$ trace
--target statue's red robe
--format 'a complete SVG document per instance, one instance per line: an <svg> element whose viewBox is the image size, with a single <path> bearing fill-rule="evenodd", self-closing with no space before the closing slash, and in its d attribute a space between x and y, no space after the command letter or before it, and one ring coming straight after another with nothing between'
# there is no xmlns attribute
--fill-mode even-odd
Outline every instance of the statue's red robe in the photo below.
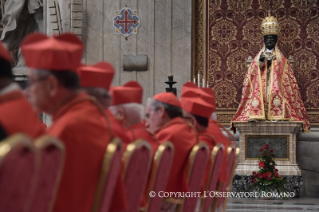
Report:
<svg viewBox="0 0 319 212"><path fill-rule="evenodd" d="M249 120L247 119L266 120L286 120L294 122L303 122L303 132L310 131L310 124L300 93L297 82L292 69L286 57L282 53L276 45L273 53L277 59L272 60L272 64L269 70L268 95L267 92L267 62L260 70L259 63L259 58L261 53L265 51L265 47L259 52L252 62L245 77L243 85L242 98L237 111L232 120L232 123L237 122L244 122ZM269 109L265 111L265 105Z"/></svg>

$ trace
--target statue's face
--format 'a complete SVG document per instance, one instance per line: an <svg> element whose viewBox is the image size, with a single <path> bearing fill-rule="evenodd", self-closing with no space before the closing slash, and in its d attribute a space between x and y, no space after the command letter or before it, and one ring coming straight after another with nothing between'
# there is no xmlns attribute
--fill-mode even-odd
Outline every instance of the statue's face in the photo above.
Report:
<svg viewBox="0 0 319 212"><path fill-rule="evenodd" d="M276 44L277 40L277 35L265 35L264 37L264 41L266 48L270 50L274 48Z"/></svg>

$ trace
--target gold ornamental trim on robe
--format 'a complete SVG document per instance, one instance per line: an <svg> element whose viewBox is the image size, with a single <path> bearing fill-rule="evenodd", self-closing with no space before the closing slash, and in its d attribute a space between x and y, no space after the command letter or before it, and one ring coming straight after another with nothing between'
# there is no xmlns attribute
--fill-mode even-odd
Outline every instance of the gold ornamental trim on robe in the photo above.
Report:
<svg viewBox="0 0 319 212"><path fill-rule="evenodd" d="M263 120L285 120L297 122L303 122L303 131L310 131L310 125L300 93L297 82L290 65L287 60L276 45L274 52L276 59L272 60L272 64L269 70L266 62L260 71L259 62L260 54L265 51L265 45L254 59L249 67L244 80L241 101L237 111L232 120L232 122L237 122L248 121L248 119ZM269 78L268 95L267 92L267 78L268 70L269 72Z"/></svg>

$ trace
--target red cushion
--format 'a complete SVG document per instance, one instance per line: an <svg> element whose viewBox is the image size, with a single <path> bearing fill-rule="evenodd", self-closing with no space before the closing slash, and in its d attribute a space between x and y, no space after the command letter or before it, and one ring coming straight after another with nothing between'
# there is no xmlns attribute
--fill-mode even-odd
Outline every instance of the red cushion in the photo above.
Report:
<svg viewBox="0 0 319 212"><path fill-rule="evenodd" d="M109 211L110 206L114 191L116 183L117 183L119 172L120 174L121 161L121 157L122 155L121 150L119 147L116 152L115 152L113 156L112 161L109 168L109 174L107 177L105 184L105 188L102 200L101 201L101 205L99 211L103 212L104 211Z"/></svg>
<svg viewBox="0 0 319 212"><path fill-rule="evenodd" d="M208 149L204 148L200 148L202 149L199 149L195 157L191 173L189 180L189 191L192 192L200 192L200 190L204 176L209 157L209 153ZM183 209L183 212L192 212L195 210L198 198L198 196L196 197L189 197L185 198Z"/></svg>
<svg viewBox="0 0 319 212"><path fill-rule="evenodd" d="M2 163L0 167L0 211L7 212L19 212L24 211L27 201L27 200L31 193L30 192L34 175L36 168L36 159L33 153L26 149L22 149L10 152L6 157Z"/></svg>
<svg viewBox="0 0 319 212"><path fill-rule="evenodd" d="M150 189L153 191L157 194L158 194L159 191L165 191L166 186L171 168L174 156L174 152L171 148L166 148L163 153L158 165L157 174L155 178L153 187ZM150 198L149 201L148 212L158 212L160 209L163 198L161 198L157 195L153 198ZM145 195L149 196L148 191L147 191Z"/></svg>
<svg viewBox="0 0 319 212"><path fill-rule="evenodd" d="M33 201L31 205L30 211L48 211L53 199L55 189L57 189L58 177L61 170L62 162L62 155L61 150L56 148L56 147L52 145L42 149L41 154L40 169L38 178L37 183L35 189L35 193Z"/></svg>
<svg viewBox="0 0 319 212"><path fill-rule="evenodd" d="M227 181L223 183L222 182L221 192L225 192L226 190L227 185L229 181L229 177L230 177L234 162L235 156L235 151L236 151L234 147L231 152L228 158L227 165ZM217 207L221 206L225 198L223 197L219 198L218 197Z"/></svg>
<svg viewBox="0 0 319 212"><path fill-rule="evenodd" d="M138 211L141 201L148 174L150 161L151 161L151 151L144 147L142 147L137 149L133 152L127 165L126 174L124 182L125 186L127 203L127 212L134 212Z"/></svg>
<svg viewBox="0 0 319 212"><path fill-rule="evenodd" d="M207 188L204 189L207 191L215 191L217 187L219 177L222 165L224 154L224 150L221 148L220 148L217 153L215 157L214 164L212 170L211 177ZM209 209L211 206L213 202L213 198L208 195L205 196L207 196L204 200L203 212L204 211L209 211Z"/></svg>

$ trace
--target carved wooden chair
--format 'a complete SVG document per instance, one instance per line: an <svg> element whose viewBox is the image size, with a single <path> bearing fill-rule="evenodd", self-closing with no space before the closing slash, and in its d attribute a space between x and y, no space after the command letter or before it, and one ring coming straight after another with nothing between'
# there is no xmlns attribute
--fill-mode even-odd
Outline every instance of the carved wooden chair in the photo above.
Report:
<svg viewBox="0 0 319 212"><path fill-rule="evenodd" d="M26 211L27 204L32 197L33 193L32 191L34 187L38 170L39 160L38 156L37 151L33 143L29 137L23 134L16 134L0 142L0 211L11 212L21 212Z"/></svg>
<svg viewBox="0 0 319 212"><path fill-rule="evenodd" d="M65 151L64 144L54 137L49 135L44 135L39 138L35 141L35 145L39 153L40 163L37 179L34 190L34 197L28 209L29 212L38 211L49 212L53 210L54 203L59 184L61 177L64 163Z"/></svg>
<svg viewBox="0 0 319 212"><path fill-rule="evenodd" d="M97 188L94 199L93 206L91 211L96 212L109 211L113 194L115 189L116 182L119 176L121 164L122 150L122 141L118 138L114 138L107 146L102 165Z"/></svg>
<svg viewBox="0 0 319 212"><path fill-rule="evenodd" d="M148 197L147 206L146 208L140 208L140 211L154 212L158 212L160 209L162 201L162 197L161 199L157 194L156 196L152 198L148 195L152 190L156 194L160 191L165 191L170 172L174 157L174 147L172 143L167 141L168 142L165 142L159 146L155 155L154 158L150 175L148 187L146 191Z"/></svg>
<svg viewBox="0 0 319 212"><path fill-rule="evenodd" d="M224 183L220 182L219 181L218 186L216 190L218 192L226 192L226 188L228 185L231 177L231 173L232 173L235 162L236 149L236 145L235 144L231 144L227 149L227 158L228 156L227 163L227 182ZM212 211L214 211L218 210L218 211L222 210L223 204L223 203L225 199L224 197L217 197L219 198L214 198L212 207Z"/></svg>
<svg viewBox="0 0 319 212"><path fill-rule="evenodd" d="M210 160L209 175L205 184L204 190L207 191L215 191L217 187L220 173L222 167L222 163L224 156L224 148L223 144L219 143L217 143L214 147L212 151L210 156ZM206 195L206 197L201 196L201 200L199 212L200 211L208 212L211 207L214 198L209 196L210 195Z"/></svg>
<svg viewBox="0 0 319 212"><path fill-rule="evenodd" d="M201 187L209 158L209 148L206 143L200 142L193 147L190 153L188 163L187 172L188 180L189 192L200 192ZM194 212L199 196L195 196L197 197L191 197L176 199L178 198L171 198L165 199L165 201L173 204L177 204L177 211L180 212Z"/></svg>
<svg viewBox="0 0 319 212"><path fill-rule="evenodd" d="M134 142L129 144L126 148L126 150L123 156L124 167L123 178L124 183L126 192L127 208L126 212L134 212L138 211L140 206L145 187L148 177L150 166L152 159L152 150L150 145L145 141L139 139Z"/></svg>

